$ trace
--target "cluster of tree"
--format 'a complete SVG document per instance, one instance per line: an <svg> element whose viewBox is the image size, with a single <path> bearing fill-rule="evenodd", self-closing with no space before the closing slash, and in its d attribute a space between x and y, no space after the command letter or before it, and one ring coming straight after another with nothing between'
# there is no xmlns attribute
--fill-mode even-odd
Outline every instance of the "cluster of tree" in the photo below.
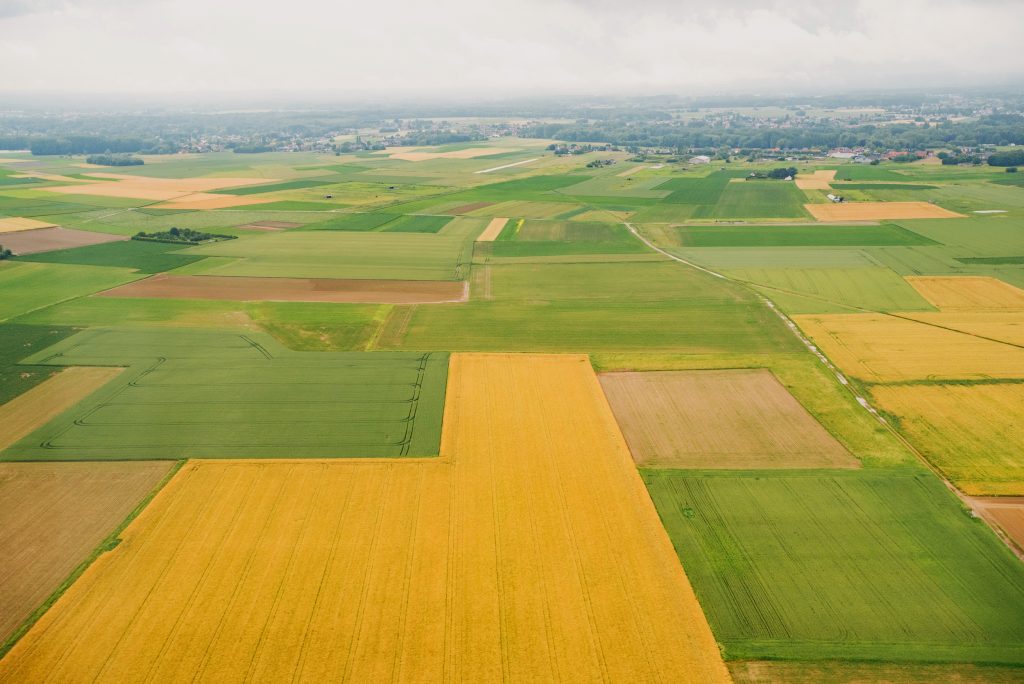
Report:
<svg viewBox="0 0 1024 684"><path fill-rule="evenodd" d="M402 145L415 146L432 146L477 141L487 139L482 134L462 133L449 131L447 132L429 132L410 134L402 137Z"/></svg>
<svg viewBox="0 0 1024 684"><path fill-rule="evenodd" d="M11 258L13 255L12 250L4 248L0 244L0 260L5 260Z"/></svg>
<svg viewBox="0 0 1024 684"><path fill-rule="evenodd" d="M213 241L235 239L236 236L208 233L197 231L187 228L180 229L175 226L166 231L148 233L141 231L132 237L133 240L170 243L195 244Z"/></svg>
<svg viewBox="0 0 1024 684"><path fill-rule="evenodd" d="M97 155L89 155L85 158L87 163L96 165L113 166L125 166L144 165L144 159L127 154L116 154L106 153Z"/></svg>
<svg viewBox="0 0 1024 684"><path fill-rule="evenodd" d="M1024 164L1024 149L1017 149L1008 151L992 153L988 159L988 165L999 167L1010 167Z"/></svg>
<svg viewBox="0 0 1024 684"><path fill-rule="evenodd" d="M89 135L58 137L42 137L30 139L29 148L33 155L61 155L84 154L122 153L131 153L138 152L146 148L149 142L138 138L118 138Z"/></svg>
<svg viewBox="0 0 1024 684"><path fill-rule="evenodd" d="M752 172L747 178L761 178L783 180L789 178L795 178L799 169L792 167L778 167L765 172Z"/></svg>

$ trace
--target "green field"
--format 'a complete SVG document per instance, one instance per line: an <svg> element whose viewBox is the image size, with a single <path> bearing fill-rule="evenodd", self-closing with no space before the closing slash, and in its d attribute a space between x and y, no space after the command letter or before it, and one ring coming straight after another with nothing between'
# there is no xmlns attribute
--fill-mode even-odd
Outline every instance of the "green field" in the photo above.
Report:
<svg viewBox="0 0 1024 684"><path fill-rule="evenodd" d="M885 224L876 226L787 225L771 226L728 225L724 226L681 226L677 228L679 245L690 247L800 247L890 246L936 244L932 240L895 225Z"/></svg>
<svg viewBox="0 0 1024 684"><path fill-rule="evenodd" d="M76 328L68 326L42 326L7 324L0 324L0 405L35 386L52 375L56 369L50 366L34 365L19 365L20 361L36 352L61 340L76 332Z"/></svg>
<svg viewBox="0 0 1024 684"><path fill-rule="evenodd" d="M933 307L925 300L902 278L886 268L811 269L803 268L781 269L737 269L724 271L732 278L757 285L789 314L813 313L851 313L851 307L873 311L933 311Z"/></svg>
<svg viewBox="0 0 1024 684"><path fill-rule="evenodd" d="M176 253L188 247L183 244L176 244L130 240L41 253L20 257L19 261L116 267L134 269L141 273L153 274L178 268L198 261L201 257Z"/></svg>
<svg viewBox="0 0 1024 684"><path fill-rule="evenodd" d="M644 471L644 479L719 642L730 659L860 660L1024 663L1024 567L981 521L969 517L936 477L924 472L891 470L886 472L825 473L811 472L781 476L776 473L727 474Z"/></svg>
<svg viewBox="0 0 1024 684"><path fill-rule="evenodd" d="M83 402L0 454L3 460L65 460L223 458L312 458L429 456L438 454L447 362L447 354L388 354L289 352L265 335L181 330L146 331L96 328L77 334L28 358L33 364L128 366L125 372Z"/></svg>
<svg viewBox="0 0 1024 684"><path fill-rule="evenodd" d="M750 180L726 185L713 209L706 213L708 217L723 219L758 218L799 218L808 216L803 207L805 196L791 182ZM705 217L705 211L695 213L695 216Z"/></svg>
<svg viewBox="0 0 1024 684"><path fill-rule="evenodd" d="M0 309L0 321L4 321L31 311L114 287L140 277L127 269L61 264L49 264L22 262L2 262L0 266Z"/></svg>

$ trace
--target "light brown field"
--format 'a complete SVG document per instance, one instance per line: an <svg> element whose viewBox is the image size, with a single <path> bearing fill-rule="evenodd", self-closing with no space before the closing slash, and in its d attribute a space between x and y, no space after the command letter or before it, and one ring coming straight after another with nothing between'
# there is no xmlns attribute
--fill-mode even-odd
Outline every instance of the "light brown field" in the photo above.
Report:
<svg viewBox="0 0 1024 684"><path fill-rule="evenodd" d="M129 298L203 299L237 301L286 301L352 303L432 303L465 301L467 297L466 283L459 281L428 281L321 279L282 278L276 277L182 276L159 274L102 292L99 296Z"/></svg>
<svg viewBox="0 0 1024 684"><path fill-rule="evenodd" d="M819 221L844 221L949 218L964 216L927 202L852 202L834 203L830 202L822 204L804 204L805 208Z"/></svg>
<svg viewBox="0 0 1024 684"><path fill-rule="evenodd" d="M425 161L439 159L471 159L483 156L487 156L519 151L517 148L484 147L480 148L469 148L455 151L441 152L400 151L407 148L390 148L388 152L391 159L395 159L413 162Z"/></svg>
<svg viewBox="0 0 1024 684"><path fill-rule="evenodd" d="M3 246L17 255L24 255L91 245L129 239L124 236L78 230L71 230L59 227L52 227L18 232L5 235L3 241Z"/></svg>
<svg viewBox="0 0 1024 684"><path fill-rule="evenodd" d="M5 449L83 399L118 375L124 369L109 367L69 367L38 385L0 406L0 451Z"/></svg>
<svg viewBox="0 0 1024 684"><path fill-rule="evenodd" d="M478 242L490 242L496 240L504 228L509 218L493 218L485 229L476 240Z"/></svg>
<svg viewBox="0 0 1024 684"><path fill-rule="evenodd" d="M617 174L616 173L617 177L626 177L631 176L640 172L648 167L645 165L639 165L623 171Z"/></svg>
<svg viewBox="0 0 1024 684"><path fill-rule="evenodd" d="M908 276L904 278L927 300L933 305L943 311L1016 310L1024 311L1024 291L996 278L985 276Z"/></svg>
<svg viewBox="0 0 1024 684"><path fill-rule="evenodd" d="M732 469L858 467L860 463L820 425L767 369L741 370L666 371L609 373L600 376L600 380L637 465L654 467Z"/></svg>
<svg viewBox="0 0 1024 684"><path fill-rule="evenodd" d="M827 190L831 189L831 183L834 179L836 174L836 170L817 170L812 174L798 174L794 180L797 187L802 190Z"/></svg>
<svg viewBox="0 0 1024 684"><path fill-rule="evenodd" d="M480 201L461 205L448 209L446 213L454 215L462 215L494 204L494 202L488 201Z"/></svg>
<svg viewBox="0 0 1024 684"><path fill-rule="evenodd" d="M213 177L191 178L160 178L110 173L94 173L86 175L97 178L96 182L46 188L47 192L54 192L70 194L142 199L155 201L172 200L185 203L192 196L194 202L208 202L211 206L197 206L193 208L221 208L258 203L252 198L241 196L208 194L213 190L274 182L280 179L264 178L217 178ZM218 198L230 203L223 206L212 206Z"/></svg>
<svg viewBox="0 0 1024 684"><path fill-rule="evenodd" d="M0 559L0 643L6 640L58 587L129 514L171 468L172 462L97 462L93 463L0 463Z"/></svg>
<svg viewBox="0 0 1024 684"><path fill-rule="evenodd" d="M30 218L12 217L0 217L0 234L5 233L11 233L23 231L29 231L57 227L55 224Z"/></svg>
<svg viewBox="0 0 1024 684"><path fill-rule="evenodd" d="M626 681L727 682L728 675L713 636L635 468L585 356L453 355L440 459L259 462L193 461L186 465L124 533L121 545L96 561L0 663L0 681L392 681Z"/></svg>
<svg viewBox="0 0 1024 684"><path fill-rule="evenodd" d="M1024 494L1024 383L1007 384L961 385L919 385L875 386L871 391L879 407L899 417L899 429L929 461L942 470L960 489L969 494L995 496Z"/></svg>
<svg viewBox="0 0 1024 684"><path fill-rule="evenodd" d="M1005 496L1003 497L983 497L971 498L970 502L974 510L1001 529L1016 545L1020 550L1024 551L1024 496L1013 497Z"/></svg>
<svg viewBox="0 0 1024 684"><path fill-rule="evenodd" d="M972 379L1024 377L1024 349L994 341L901 318L873 314L847 314L793 315L793 319L842 370L851 375L871 382L883 382L937 378L954 379ZM955 314L931 314L929 320L943 320L939 316L959 316ZM913 314L917 319L925 316Z"/></svg>
<svg viewBox="0 0 1024 684"><path fill-rule="evenodd" d="M153 205L152 208L167 209L181 209L204 210L222 209L268 203L278 201L272 198L249 196L224 195L209 193L193 193Z"/></svg>

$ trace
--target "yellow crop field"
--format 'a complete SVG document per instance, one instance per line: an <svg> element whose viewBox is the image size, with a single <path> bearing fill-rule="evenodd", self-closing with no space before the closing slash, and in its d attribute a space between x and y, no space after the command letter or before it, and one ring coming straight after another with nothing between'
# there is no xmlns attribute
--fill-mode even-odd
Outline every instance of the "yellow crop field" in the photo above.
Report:
<svg viewBox="0 0 1024 684"><path fill-rule="evenodd" d="M836 174L836 170L817 170L811 174L802 174L796 177L794 182L799 189L804 190L831 190L831 183L834 179Z"/></svg>
<svg viewBox="0 0 1024 684"><path fill-rule="evenodd" d="M488 242L496 240L504 228L509 218L494 217L488 224L484 231L481 233L477 239L478 242Z"/></svg>
<svg viewBox="0 0 1024 684"><path fill-rule="evenodd" d="M1015 345L1024 346L1024 311L979 310L981 311L959 311L935 313L927 312L914 312L901 315L907 318L980 337ZM1024 368L1017 368L1017 376L1024 376Z"/></svg>
<svg viewBox="0 0 1024 684"><path fill-rule="evenodd" d="M638 474L585 356L471 354L452 356L440 459L324 461L195 461L187 464L124 533L122 544L93 564L0 663L1 681L474 681L624 681L725 682L730 679L708 625Z"/></svg>
<svg viewBox="0 0 1024 684"><path fill-rule="evenodd" d="M945 328L882 314L827 314L823 315L797 315L792 318L840 368L850 375L873 382L884 382L931 378L958 379L1009 378L1024 376L1024 349L1014 346ZM932 314L929 322L945 323L944 314ZM923 320L926 316L914 315Z"/></svg>
<svg viewBox="0 0 1024 684"><path fill-rule="evenodd" d="M985 276L908 276L904 278L927 300L942 311L1013 310L1024 310L1024 291L996 278Z"/></svg>
<svg viewBox="0 0 1024 684"><path fill-rule="evenodd" d="M900 418L900 429L930 461L940 468L965 492L974 495L1024 495L1024 384L1014 384L877 386L871 390L879 406Z"/></svg>
<svg viewBox="0 0 1024 684"><path fill-rule="evenodd" d="M908 201L906 202L852 202L817 204L804 204L805 208L819 221L849 221L941 218L954 218L964 216L928 202Z"/></svg>
<svg viewBox="0 0 1024 684"><path fill-rule="evenodd" d="M0 233L6 233L57 227L51 222L37 220L32 218L10 217L0 217Z"/></svg>

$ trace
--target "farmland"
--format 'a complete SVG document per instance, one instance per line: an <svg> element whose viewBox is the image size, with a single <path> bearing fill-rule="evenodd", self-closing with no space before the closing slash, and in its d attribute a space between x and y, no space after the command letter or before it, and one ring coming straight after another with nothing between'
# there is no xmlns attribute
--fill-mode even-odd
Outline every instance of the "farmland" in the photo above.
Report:
<svg viewBox="0 0 1024 684"><path fill-rule="evenodd" d="M592 145L557 154L563 141L511 137L362 149L378 132L339 134L333 152L215 152L145 155L145 164L110 171L74 155L14 155L0 162L0 222L29 229L0 234L16 254L0 263L0 495L0 510L21 536L2 536L19 565L0 580L13 638L0 649L0 681L250 680L259 681L728 681L943 681L1012 681L1024 671L1024 568L1008 540L1021 524L1011 496L1024 494L1019 406L1024 406L1024 201L1002 171L921 163L862 165L831 158L788 161L740 156L694 164L684 155ZM131 240L140 231L172 239L186 229L225 237L201 244Z"/></svg>

